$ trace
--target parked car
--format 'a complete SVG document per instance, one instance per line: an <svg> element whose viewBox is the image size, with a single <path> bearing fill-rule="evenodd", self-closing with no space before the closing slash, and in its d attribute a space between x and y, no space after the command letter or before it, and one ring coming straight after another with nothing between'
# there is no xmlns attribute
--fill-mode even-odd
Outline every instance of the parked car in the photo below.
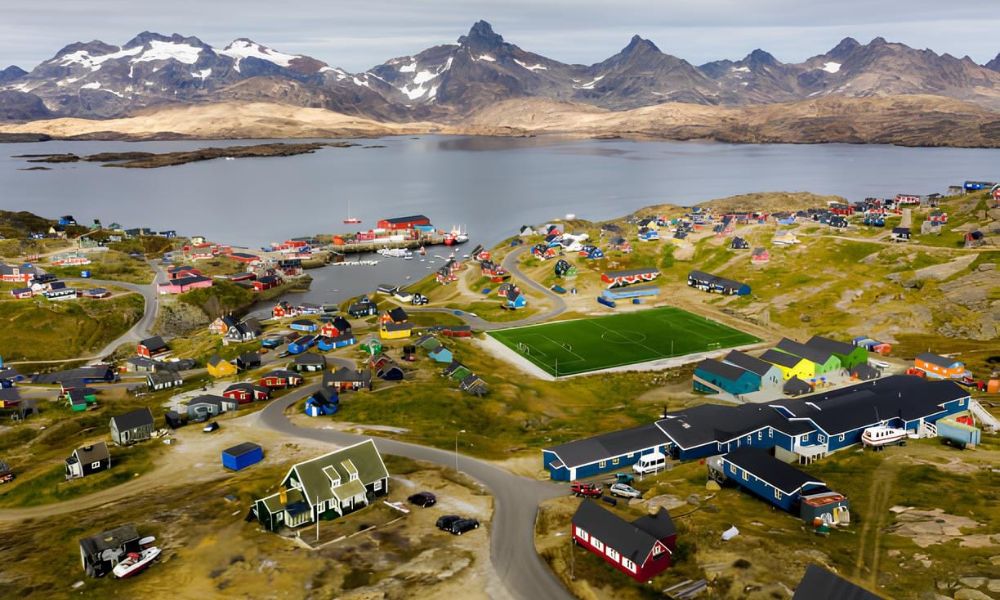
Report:
<svg viewBox="0 0 1000 600"><path fill-rule="evenodd" d="M480 525L477 519L459 519L458 521L454 522L449 530L454 535L461 535L466 532L479 528Z"/></svg>
<svg viewBox="0 0 1000 600"><path fill-rule="evenodd" d="M654 452L642 456L633 466L634 473L641 475L655 473L661 470L667 469L667 464L665 455L659 452Z"/></svg>
<svg viewBox="0 0 1000 600"><path fill-rule="evenodd" d="M635 477L631 474L626 472L618 472L606 480L605 479L605 484L610 486L616 483L622 483L630 485L634 482Z"/></svg>
<svg viewBox="0 0 1000 600"><path fill-rule="evenodd" d="M214 421L211 421L204 425L202 430L206 433L210 433L215 431L219 429L220 427L218 423Z"/></svg>
<svg viewBox="0 0 1000 600"><path fill-rule="evenodd" d="M869 363L873 366L877 368L884 369L888 369L891 365L884 361L869 359Z"/></svg>
<svg viewBox="0 0 1000 600"><path fill-rule="evenodd" d="M626 498L641 498L642 494L640 491L624 483L616 483L610 486L610 493L615 496Z"/></svg>
<svg viewBox="0 0 1000 600"><path fill-rule="evenodd" d="M598 498L603 495L602 489L595 484L589 483L573 482L571 485L571 493L579 497L587 497Z"/></svg>
<svg viewBox="0 0 1000 600"><path fill-rule="evenodd" d="M462 519L462 517L455 515L446 515L439 518L436 523L437 528L446 531L450 531L453 524Z"/></svg>
<svg viewBox="0 0 1000 600"><path fill-rule="evenodd" d="M425 508L432 506L436 504L436 496L430 492L424 491L412 495L408 497L408 501L412 504Z"/></svg>

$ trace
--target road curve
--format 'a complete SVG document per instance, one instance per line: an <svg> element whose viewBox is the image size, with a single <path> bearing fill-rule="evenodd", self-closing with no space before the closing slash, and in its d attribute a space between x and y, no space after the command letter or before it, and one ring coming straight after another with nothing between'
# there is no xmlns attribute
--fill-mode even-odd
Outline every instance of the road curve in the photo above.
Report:
<svg viewBox="0 0 1000 600"><path fill-rule="evenodd" d="M109 280L67 278L68 281L86 282L100 286L119 287L142 295L145 302L143 316L132 328L108 344L94 356L100 358L105 357L111 354L120 346L125 343L136 343L151 336L153 326L157 316L159 305L159 296L157 292L157 282L163 273L163 269L149 260L150 267L154 270L154 277L151 284L138 284Z"/></svg>
<svg viewBox="0 0 1000 600"><path fill-rule="evenodd" d="M513 598L528 600L543 599L568 599L573 598L538 555L534 545L534 529L539 503L566 494L565 489L552 483L533 480L512 474L487 462L459 454L459 469L486 487L494 497L494 512L491 530L491 562L500 580ZM297 401L314 392L319 387L314 384L274 401L256 415L259 425L291 437L304 438L339 445L353 444L371 437L334 430L306 428L292 424L285 415L285 410ZM380 452L432 463L454 469L456 456L453 452L372 436Z"/></svg>
<svg viewBox="0 0 1000 600"><path fill-rule="evenodd" d="M519 256L528 250L527 246L521 246L508 254L502 261L502 266L525 286L543 294L552 304L552 308L544 312L532 315L519 320L504 322L497 322L487 321L479 317L460 310L437 307L414 307L407 312L421 313L419 312L448 314L458 317L466 324L479 331L490 331L536 324L548 321L558 316L567 310L567 306L562 297L524 274L520 269L518 263Z"/></svg>

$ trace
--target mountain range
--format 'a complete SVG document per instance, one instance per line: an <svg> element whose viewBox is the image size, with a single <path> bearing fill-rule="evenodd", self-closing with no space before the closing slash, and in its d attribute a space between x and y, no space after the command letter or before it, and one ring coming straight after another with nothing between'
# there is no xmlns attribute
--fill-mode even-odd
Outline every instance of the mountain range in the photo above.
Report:
<svg viewBox="0 0 1000 600"><path fill-rule="evenodd" d="M505 41L486 21L479 21L454 43L434 46L411 56L395 57L362 73L353 73L308 56L282 52L242 37L219 49L192 37L143 32L119 47L98 41L72 43L28 72L13 65L0 71L0 120L29 121L62 117L109 119L147 113L151 109L224 103L262 103L327 110L380 123L432 122L447 125L474 122L483 127L482 114L494 114L496 106L513 106L516 101L537 100L540 106L569 104L586 113L590 108L618 112L675 104L747 109L760 105L816 102L827 98L860 99L922 95L958 100L973 105L965 113L1000 111L1000 55L985 65L876 38L865 45L848 37L827 52L798 63L784 63L759 48L740 60L722 60L696 65L661 51L653 42L636 35L617 54L592 65L568 64L531 52Z"/></svg>

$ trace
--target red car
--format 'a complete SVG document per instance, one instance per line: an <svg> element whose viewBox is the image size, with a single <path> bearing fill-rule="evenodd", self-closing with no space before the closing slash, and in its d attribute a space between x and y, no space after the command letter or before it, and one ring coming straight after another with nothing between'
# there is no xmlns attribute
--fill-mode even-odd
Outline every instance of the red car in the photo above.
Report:
<svg viewBox="0 0 1000 600"><path fill-rule="evenodd" d="M591 483L587 483L573 482L571 485L571 493L579 497L583 497L600 498L603 494L602 488L595 484Z"/></svg>

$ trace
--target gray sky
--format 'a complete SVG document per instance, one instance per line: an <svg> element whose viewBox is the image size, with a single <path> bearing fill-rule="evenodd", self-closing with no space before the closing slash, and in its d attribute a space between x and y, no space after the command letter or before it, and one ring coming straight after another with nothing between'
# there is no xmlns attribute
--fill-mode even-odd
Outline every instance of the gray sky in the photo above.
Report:
<svg viewBox="0 0 1000 600"><path fill-rule="evenodd" d="M236 37L246 37L288 53L307 54L350 71L362 71L392 57L412 54L432 45L454 41L478 19L487 19L508 42L560 61L588 64L603 60L623 47L634 32L652 40L664 51L698 64L720 58L740 58L759 46L783 61L792 63L826 51L844 37L853 36L863 43L876 36L958 56L969 55L980 64L994 57L1000 49L995 33L1000 29L1000 2L985 0L471 0L456 2L437 0L31 0L5 0L0 25L0 66L16 64L29 70L70 42L96 39L120 45L142 30L193 35L212 45L223 46Z"/></svg>

